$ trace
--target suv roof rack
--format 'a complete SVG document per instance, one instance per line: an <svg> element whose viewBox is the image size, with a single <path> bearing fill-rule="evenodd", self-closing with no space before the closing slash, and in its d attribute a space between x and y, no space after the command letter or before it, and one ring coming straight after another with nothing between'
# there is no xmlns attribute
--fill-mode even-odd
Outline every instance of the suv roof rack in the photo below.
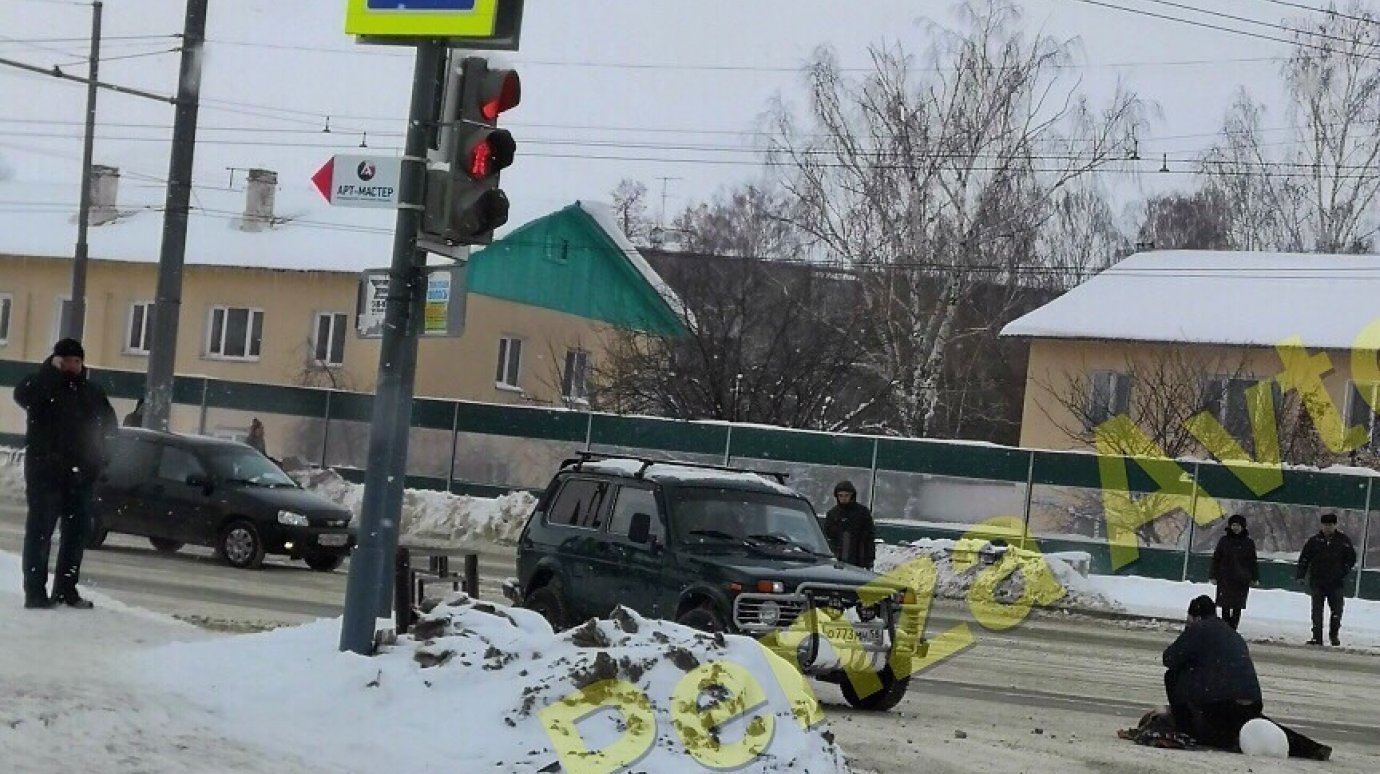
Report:
<svg viewBox="0 0 1380 774"><path fill-rule="evenodd" d="M647 469L656 464L663 464L702 469L774 477L781 485L785 484L789 474L781 471L764 471L738 467L708 464L676 460L658 459L629 454L620 454L586 451L577 451L578 458L566 460L562 466L574 464L576 470L580 470L585 462L616 459L626 459L638 461L643 464L634 476L643 478Z"/></svg>

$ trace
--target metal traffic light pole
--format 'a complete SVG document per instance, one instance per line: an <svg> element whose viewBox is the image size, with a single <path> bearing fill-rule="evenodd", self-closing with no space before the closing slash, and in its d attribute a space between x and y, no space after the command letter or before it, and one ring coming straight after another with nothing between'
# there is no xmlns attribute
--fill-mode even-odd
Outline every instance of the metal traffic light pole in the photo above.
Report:
<svg viewBox="0 0 1380 774"><path fill-rule="evenodd" d="M422 320L419 313L424 297L426 254L417 244L422 221L428 133L437 123L436 104L447 51L444 41L429 40L417 44L410 109L399 189L399 203L369 441L367 469L358 544L350 563L339 649L365 655L373 654L376 615L387 610L388 601L380 598L393 565L392 551L397 545L411 421L418 342Z"/></svg>

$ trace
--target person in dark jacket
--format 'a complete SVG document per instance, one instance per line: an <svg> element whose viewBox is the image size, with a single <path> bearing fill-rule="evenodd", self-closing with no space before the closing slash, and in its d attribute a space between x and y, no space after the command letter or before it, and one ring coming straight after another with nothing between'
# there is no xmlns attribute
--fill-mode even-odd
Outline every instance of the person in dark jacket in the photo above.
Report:
<svg viewBox="0 0 1380 774"><path fill-rule="evenodd" d="M1247 644L1240 635L1217 616L1213 600L1203 594L1192 600L1188 609L1188 623L1178 637L1163 653L1166 691L1175 728L1189 735L1199 744L1225 750L1239 751L1240 730L1250 720L1264 717L1261 687ZM1290 757L1329 760L1332 749L1275 722L1288 737Z"/></svg>
<svg viewBox="0 0 1380 774"><path fill-rule="evenodd" d="M1221 617L1233 630L1238 628L1242 612L1246 606L1250 587L1258 584L1258 560L1255 544L1249 534L1244 516L1237 514L1229 517L1226 534L1221 537L1213 554L1209 577L1217 586L1216 603L1221 610Z"/></svg>
<svg viewBox="0 0 1380 774"><path fill-rule="evenodd" d="M1324 601L1330 609L1329 638L1333 646L1341 646L1339 638L1344 606L1344 582L1357 560L1357 554L1349 538L1337 529L1337 516L1333 513L1322 514L1320 531L1309 539L1301 552L1297 567L1297 579L1301 582L1306 579L1312 598L1312 638L1307 644L1322 646L1322 618Z"/></svg>
<svg viewBox="0 0 1380 774"><path fill-rule="evenodd" d="M256 417L252 419L250 428L247 435L246 444L253 448L261 454L268 456L266 447L265 428L259 419Z"/></svg>
<svg viewBox="0 0 1380 774"><path fill-rule="evenodd" d="M834 489L836 505L827 512L824 527L827 539L836 557L843 562L868 569L872 568L875 558L875 525L871 511L865 506L857 502L857 490L850 481L841 481Z"/></svg>
<svg viewBox="0 0 1380 774"><path fill-rule="evenodd" d="M89 381L81 343L67 338L56 344L52 357L14 389L15 400L27 413L25 471L28 508L23 553L25 608L46 609L62 604L85 610L92 605L77 593L80 566L90 524L93 485L106 463L105 440L116 429L117 417L103 389ZM47 571L53 532L60 520L63 526L51 598L47 593Z"/></svg>

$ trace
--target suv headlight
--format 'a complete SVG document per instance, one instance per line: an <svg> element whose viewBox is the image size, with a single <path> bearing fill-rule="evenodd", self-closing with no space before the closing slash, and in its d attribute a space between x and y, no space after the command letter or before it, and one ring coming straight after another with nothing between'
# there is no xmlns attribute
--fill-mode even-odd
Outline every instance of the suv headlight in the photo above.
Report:
<svg viewBox="0 0 1380 774"><path fill-rule="evenodd" d="M780 620L781 614L780 606L775 601L767 600L762 603L759 609L759 621L761 625L769 627L776 626Z"/></svg>
<svg viewBox="0 0 1380 774"><path fill-rule="evenodd" d="M309 520L305 515L289 511L280 511L277 518L278 522L283 525L292 526L305 527L309 526Z"/></svg>

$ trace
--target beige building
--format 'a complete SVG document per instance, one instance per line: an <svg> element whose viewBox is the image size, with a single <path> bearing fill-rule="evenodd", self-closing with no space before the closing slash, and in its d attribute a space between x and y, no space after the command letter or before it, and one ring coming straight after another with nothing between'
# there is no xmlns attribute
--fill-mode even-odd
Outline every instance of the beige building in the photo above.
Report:
<svg viewBox="0 0 1380 774"><path fill-rule="evenodd" d="M241 192L200 193L204 208L191 222L179 320L177 373L239 382L327 387L364 393L374 390L380 340L362 336L358 329L362 271L387 265L392 236L382 224L362 233L342 225L317 228L274 211L276 178L258 171ZM619 230L604 206L578 203L522 226L470 258L464 336L423 338L419 349L416 395L522 405L585 406L592 374L616 330L675 335L680 329L680 303ZM115 171L103 168L98 178L83 340L90 365L98 369L145 372L152 333L161 214L143 209L122 210L113 205ZM71 299L71 228L65 217L40 217L0 239L0 361L39 363L52 349ZM216 219L205 214L207 198L242 202L235 216ZM16 432L22 419L12 401L0 401L0 432Z"/></svg>
<svg viewBox="0 0 1380 774"><path fill-rule="evenodd" d="M1202 452L1202 447L1184 427L1184 420L1201 411L1209 411L1248 452L1253 448L1250 400L1272 394L1274 407L1300 406L1300 379L1276 378L1285 373L1315 374L1323 386L1313 410L1339 419L1349 429L1351 441L1376 438L1375 410L1380 379L1375 353L1380 312L1380 257L1195 251L1166 251L1135 254L1043 307L1008 324L1001 335L1031 339L1021 432L1021 446L1050 449L1089 449L1096 427L1113 416L1126 415L1173 453Z"/></svg>

